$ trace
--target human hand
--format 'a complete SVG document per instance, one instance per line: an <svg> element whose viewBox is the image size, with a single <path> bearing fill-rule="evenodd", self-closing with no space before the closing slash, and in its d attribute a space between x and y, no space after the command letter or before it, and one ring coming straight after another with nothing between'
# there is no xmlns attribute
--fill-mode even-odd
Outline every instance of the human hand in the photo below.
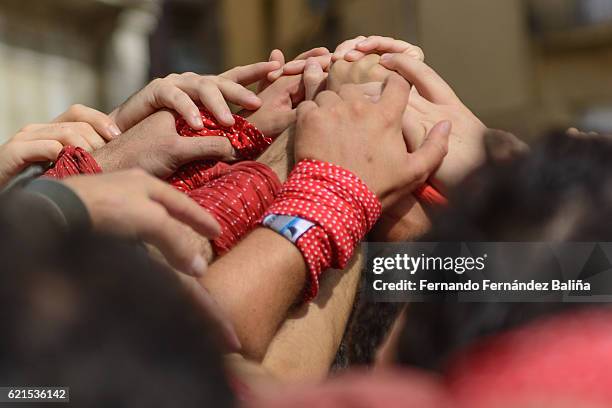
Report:
<svg viewBox="0 0 612 408"><path fill-rule="evenodd" d="M367 37L361 36L343 42L337 47L332 56L332 61L335 62L344 59L350 62L358 61L366 55L371 54L376 54L381 55L385 53L394 53L403 54L424 62L425 57L422 49L419 47L401 40L397 40L393 38L375 35Z"/></svg>
<svg viewBox="0 0 612 408"><path fill-rule="evenodd" d="M298 108L298 118L295 151L296 161L308 158L329 162L340 166L352 172L362 179L371 190L384 202L384 198L406 190L411 191L423 183L432 171L437 168L446 154L450 123L444 121L433 128L426 142L412 154L407 151L401 129L401 118L407 103L410 90L408 83L396 74L390 76L378 102L369 101L357 85L343 85L338 94L330 91L321 92L313 101L303 102Z"/></svg>
<svg viewBox="0 0 612 408"><path fill-rule="evenodd" d="M194 73L172 74L164 78L156 79L131 97L112 112L111 116L120 128L125 131L155 112L165 108L173 110L179 113L193 129L200 130L204 127L197 104L200 103L209 110L223 126L232 126L235 122L226 100L250 110L258 109L261 105L261 100L252 92L244 87L263 79L271 71L280 67L280 63L276 61L268 61L234 68L219 75L199 75Z"/></svg>
<svg viewBox="0 0 612 408"><path fill-rule="evenodd" d="M21 171L31 164L38 162L54 161L64 146L69 145L82 148L90 152L105 145L105 140L111 140L116 134L112 120L106 115L93 109L80 105L74 105L64 113L55 119L52 123L27 125L0 147L0 185L4 185Z"/></svg>
<svg viewBox="0 0 612 408"><path fill-rule="evenodd" d="M268 137L274 138L283 132L291 125L295 123L296 117L296 111L293 107L305 99L310 100L325 87L325 82L327 75L314 57L308 57L302 75L286 75L278 79L265 88L258 96L262 101L262 106L254 112L245 111L241 113L246 118Z"/></svg>
<svg viewBox="0 0 612 408"><path fill-rule="evenodd" d="M195 276L202 276L208 264L198 250L199 246L185 236L184 231L187 226L205 237L214 238L220 233L220 227L214 218L185 195L163 182L146 174L143 170L135 169L127 171L91 176L78 176L65 179L63 183L73 190L80 198L89 212L94 229L101 232L129 238L141 239L157 247L164 255L170 264L184 273Z"/></svg>
<svg viewBox="0 0 612 408"><path fill-rule="evenodd" d="M294 108L303 98L302 75L295 75L293 76L284 76L272 83L257 95L262 101L261 107L254 111L243 111L239 114L244 117L258 129L267 137L275 138L296 121L296 112Z"/></svg>
<svg viewBox="0 0 612 408"><path fill-rule="evenodd" d="M414 87L410 96L410 101L404 115L403 126L404 134L409 150L413 151L421 146L428 132L441 120L448 120L452 122L452 131L449 144L449 153L440 167L436 172L432 181L439 189L443 190L456 185L470 172L483 163L486 157L484 139L487 128L460 100L449 85L431 68L421 61L404 54L386 54L381 57L381 65L402 75Z"/></svg>
<svg viewBox="0 0 612 408"><path fill-rule="evenodd" d="M307 60L316 61L324 72L327 70L331 63L331 55L328 49L324 47L318 47L300 54L293 60L285 64L285 58L283 54L280 50L273 50L270 56L270 60L279 62L282 66L281 68L271 72L268 74L266 80L260 83L260 89L263 89L271 83L275 81L283 75L298 75L303 73L306 67Z"/></svg>
<svg viewBox="0 0 612 408"><path fill-rule="evenodd" d="M174 115L167 111L160 111L153 114L102 148L94 151L92 155L104 171L114 171L135 168L139 168L162 179L172 175L181 165L194 161L204 159L212 159L230 161L236 159L233 147L227 138L214 136L206 137L181 137L176 130Z"/></svg>
<svg viewBox="0 0 612 408"><path fill-rule="evenodd" d="M375 83L379 83L379 95L382 90L382 83L386 81L388 77L392 72L379 64L380 56L374 54L366 56L355 62L348 62L342 59L337 61L332 64L327 82L327 89L337 92L342 85L351 83L356 84Z"/></svg>
<svg viewBox="0 0 612 408"><path fill-rule="evenodd" d="M71 106L68 110L57 117L52 121L53 123L72 122L78 122L87 124L95 131L97 138L93 134L88 139L94 148L98 148L104 145L105 141L109 141L121 134L121 131L111 117L101 112L89 107L80 104L76 104ZM100 140L101 135L104 140Z"/></svg>

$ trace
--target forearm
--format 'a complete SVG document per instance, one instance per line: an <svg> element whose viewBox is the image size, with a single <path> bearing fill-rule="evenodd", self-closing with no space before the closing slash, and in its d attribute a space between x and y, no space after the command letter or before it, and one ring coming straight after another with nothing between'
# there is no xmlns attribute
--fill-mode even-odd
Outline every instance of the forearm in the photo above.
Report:
<svg viewBox="0 0 612 408"><path fill-rule="evenodd" d="M275 379L284 383L302 383L306 381L320 381L326 377L337 353L351 313L360 279L363 261L360 251L345 270L329 270L322 280L319 295L313 302L303 305L292 311L273 339L262 363L263 368L273 375ZM301 350L297 354L294 350Z"/></svg>
<svg viewBox="0 0 612 408"><path fill-rule="evenodd" d="M270 342L281 324L285 319L290 308L300 297L306 281L306 266L301 253L293 244L275 232L264 228L257 228L230 252L216 261L209 269L200 282L219 304L221 308L232 322L242 344L243 355L260 362L263 357Z"/></svg>

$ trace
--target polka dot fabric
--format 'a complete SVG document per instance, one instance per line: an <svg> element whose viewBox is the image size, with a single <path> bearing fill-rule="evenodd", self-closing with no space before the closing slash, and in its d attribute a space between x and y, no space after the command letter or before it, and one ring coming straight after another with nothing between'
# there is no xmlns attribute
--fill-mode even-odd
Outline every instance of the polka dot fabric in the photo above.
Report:
<svg viewBox="0 0 612 408"><path fill-rule="evenodd" d="M59 154L54 166L45 173L45 176L54 178L61 179L82 174L94 174L101 173L102 169L91 155L83 149L79 147L65 146Z"/></svg>
<svg viewBox="0 0 612 408"><path fill-rule="evenodd" d="M213 248L218 255L227 252L241 240L256 224L262 216L266 209L274 200L281 187L281 183L273 171L261 163L244 161L230 166L224 163L218 163L208 171L209 179L202 187L187 193L190 197L214 216L221 226L221 235L213 241Z"/></svg>
<svg viewBox="0 0 612 408"><path fill-rule="evenodd" d="M351 258L356 246L376 222L381 213L381 203L360 179L352 173L336 165L315 160L303 160L296 166L283 186L276 201L269 207L264 216L271 214L295 216L308 220L316 224L297 240L296 245L301 252L307 265L310 276L309 286L305 294L305 300L310 300L318 294L319 276L328 268L344 269Z"/></svg>
<svg viewBox="0 0 612 408"><path fill-rule="evenodd" d="M230 127L225 127L219 124L211 113L204 108L199 108L204 125L203 130L193 130L182 117L176 120L176 130L182 136L193 137L219 136L228 138L239 159L246 160L252 160L261 154L272 143L272 139L265 136L253 125L239 115L233 115L236 123ZM215 165L216 161L210 160L203 160L184 165L169 178L168 182L181 191L190 191L204 185L206 176L205 174L208 169Z"/></svg>

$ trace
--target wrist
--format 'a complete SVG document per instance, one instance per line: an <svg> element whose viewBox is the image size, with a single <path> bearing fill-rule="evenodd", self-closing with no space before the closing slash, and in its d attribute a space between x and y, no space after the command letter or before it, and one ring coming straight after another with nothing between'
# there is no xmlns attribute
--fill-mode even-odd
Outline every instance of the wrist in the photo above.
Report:
<svg viewBox="0 0 612 408"><path fill-rule="evenodd" d="M314 160L302 160L295 168L282 188L276 200L265 213L264 218L269 223L272 216L290 216L308 222L306 231L295 238L295 244L301 252L308 267L310 276L310 285L305 296L308 300L317 295L319 275L328 268L344 269L351 257L355 248L373 226L381 214L381 203L360 179L352 173L336 165Z"/></svg>
<svg viewBox="0 0 612 408"><path fill-rule="evenodd" d="M106 146L92 152L91 155L93 159L99 166L103 172L110 172L114 171L121 170L120 166L113 160L111 155L107 150Z"/></svg>
<svg viewBox="0 0 612 408"><path fill-rule="evenodd" d="M190 127L188 123L182 118L176 119L176 132L182 136L189 137L212 136L222 136L227 138L235 151L238 158L244 160L253 160L269 147L272 142L271 138L267 137L251 122L239 115L233 114L235 122L233 126L227 127L219 124L215 117L206 108L200 108L200 112L204 125L203 130L196 130Z"/></svg>

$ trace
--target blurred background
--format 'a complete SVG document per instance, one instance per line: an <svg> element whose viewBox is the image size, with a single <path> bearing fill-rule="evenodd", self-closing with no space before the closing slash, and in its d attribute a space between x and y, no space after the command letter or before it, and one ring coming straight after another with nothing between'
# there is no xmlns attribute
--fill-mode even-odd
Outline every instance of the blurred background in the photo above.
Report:
<svg viewBox="0 0 612 408"><path fill-rule="evenodd" d="M381 34L403 39L420 45L425 51L427 60L454 88L467 105L491 127L508 129L528 138L548 128L578 126L588 130L612 131L612 0L191 0L0 0L0 141L8 138L25 124L48 121L74 103L82 103L108 112L154 77L185 71L216 73L230 67L266 59L271 49L280 47L289 57L315 46L324 45L332 49L343 40L357 35Z"/></svg>

